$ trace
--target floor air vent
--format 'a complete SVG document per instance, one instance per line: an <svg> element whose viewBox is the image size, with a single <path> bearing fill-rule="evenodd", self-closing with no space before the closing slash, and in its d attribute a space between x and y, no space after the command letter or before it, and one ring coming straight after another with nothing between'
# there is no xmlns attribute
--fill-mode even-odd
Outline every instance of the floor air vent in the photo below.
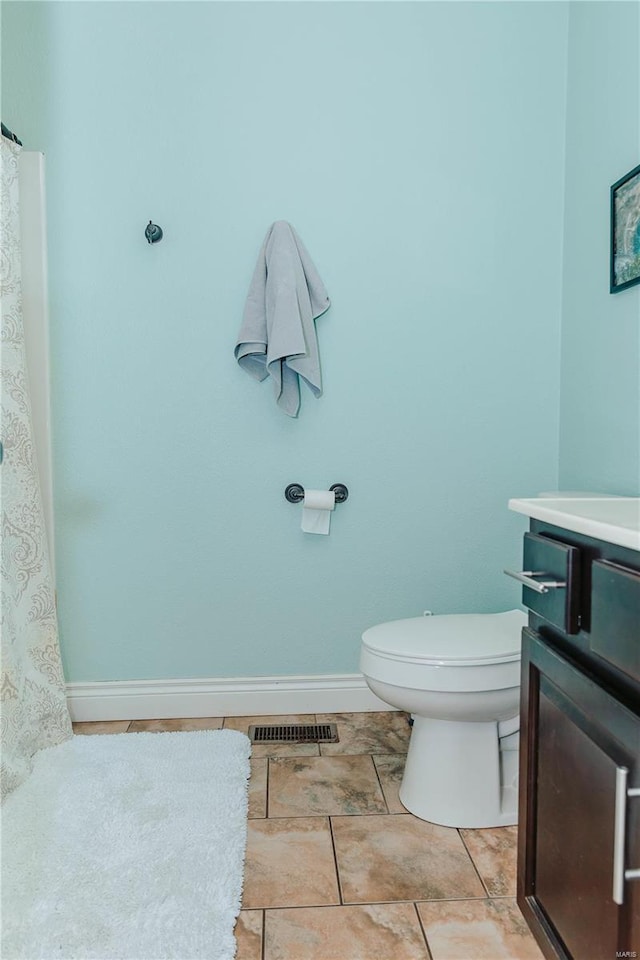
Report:
<svg viewBox="0 0 640 960"><path fill-rule="evenodd" d="M330 743L339 741L336 724L302 724L280 725L250 725L248 733L251 743Z"/></svg>

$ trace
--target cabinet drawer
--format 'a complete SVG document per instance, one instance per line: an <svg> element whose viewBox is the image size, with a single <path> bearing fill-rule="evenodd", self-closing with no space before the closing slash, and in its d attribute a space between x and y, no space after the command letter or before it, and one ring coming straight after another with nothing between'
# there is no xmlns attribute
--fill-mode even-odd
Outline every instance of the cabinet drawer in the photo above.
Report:
<svg viewBox="0 0 640 960"><path fill-rule="evenodd" d="M523 561L525 570L535 573L535 579L552 581L564 584L564 586L552 588L545 593L539 593L527 586L523 586L522 601L525 606L568 634L577 633L579 628L580 549L542 535L527 533L524 537Z"/></svg>
<svg viewBox="0 0 640 960"><path fill-rule="evenodd" d="M640 572L606 560L595 560L592 566L592 596L590 646L592 651L640 683Z"/></svg>

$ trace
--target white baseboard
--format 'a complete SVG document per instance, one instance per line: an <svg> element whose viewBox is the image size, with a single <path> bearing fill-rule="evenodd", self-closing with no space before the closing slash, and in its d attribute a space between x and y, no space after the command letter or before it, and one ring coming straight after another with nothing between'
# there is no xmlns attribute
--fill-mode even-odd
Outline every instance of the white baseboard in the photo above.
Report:
<svg viewBox="0 0 640 960"><path fill-rule="evenodd" d="M394 709L370 692L362 674L344 675L203 679L143 680L98 682L71 682L66 685L67 701L72 721L155 719L317 713L388 711Z"/></svg>

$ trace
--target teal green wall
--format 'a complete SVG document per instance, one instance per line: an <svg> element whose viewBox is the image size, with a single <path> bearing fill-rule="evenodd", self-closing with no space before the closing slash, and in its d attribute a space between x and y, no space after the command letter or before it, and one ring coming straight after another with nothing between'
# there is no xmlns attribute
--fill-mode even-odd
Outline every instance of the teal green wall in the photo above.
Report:
<svg viewBox="0 0 640 960"><path fill-rule="evenodd" d="M569 25L566 174L561 390L560 484L564 488L600 490L629 495L640 495L640 285L611 296L609 292L609 257L610 185L640 163L640 4L632 2L572 2Z"/></svg>
<svg viewBox="0 0 640 960"><path fill-rule="evenodd" d="M507 511L507 499L558 486L559 360L567 12L564 3L7 3L8 37L35 19L46 44L36 68L14 61L4 88L3 113L28 147L46 149L48 175L58 593L64 663L69 680L336 673L357 671L361 631L375 622L422 613L500 610L518 603L518 589L500 571L518 561L524 519ZM268 384L256 384L234 364L233 348L249 280L265 230L277 218L291 220L306 243L332 298L332 308L318 323L326 395L318 401L306 392L298 421L277 410ZM314 488L345 481L352 495L334 514L329 538L301 534L300 509L285 502L282 491L292 480ZM142 232L151 217L166 231L162 244L148 247Z"/></svg>

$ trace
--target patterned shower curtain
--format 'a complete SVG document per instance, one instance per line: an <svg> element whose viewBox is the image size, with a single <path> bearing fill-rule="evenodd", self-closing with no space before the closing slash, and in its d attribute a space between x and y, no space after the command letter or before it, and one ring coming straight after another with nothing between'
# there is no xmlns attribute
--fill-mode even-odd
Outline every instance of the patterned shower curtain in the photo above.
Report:
<svg viewBox="0 0 640 960"><path fill-rule="evenodd" d="M0 268L1 304L1 423L4 458L0 470L0 509L2 542L1 571L1 640L2 672L0 694L1 763L0 780L2 799L30 774L33 755L40 749L59 743L71 736L71 724L66 704L64 680L60 656L56 612L33 435L27 375L22 314L18 163L21 147L1 137L1 251Z"/></svg>

